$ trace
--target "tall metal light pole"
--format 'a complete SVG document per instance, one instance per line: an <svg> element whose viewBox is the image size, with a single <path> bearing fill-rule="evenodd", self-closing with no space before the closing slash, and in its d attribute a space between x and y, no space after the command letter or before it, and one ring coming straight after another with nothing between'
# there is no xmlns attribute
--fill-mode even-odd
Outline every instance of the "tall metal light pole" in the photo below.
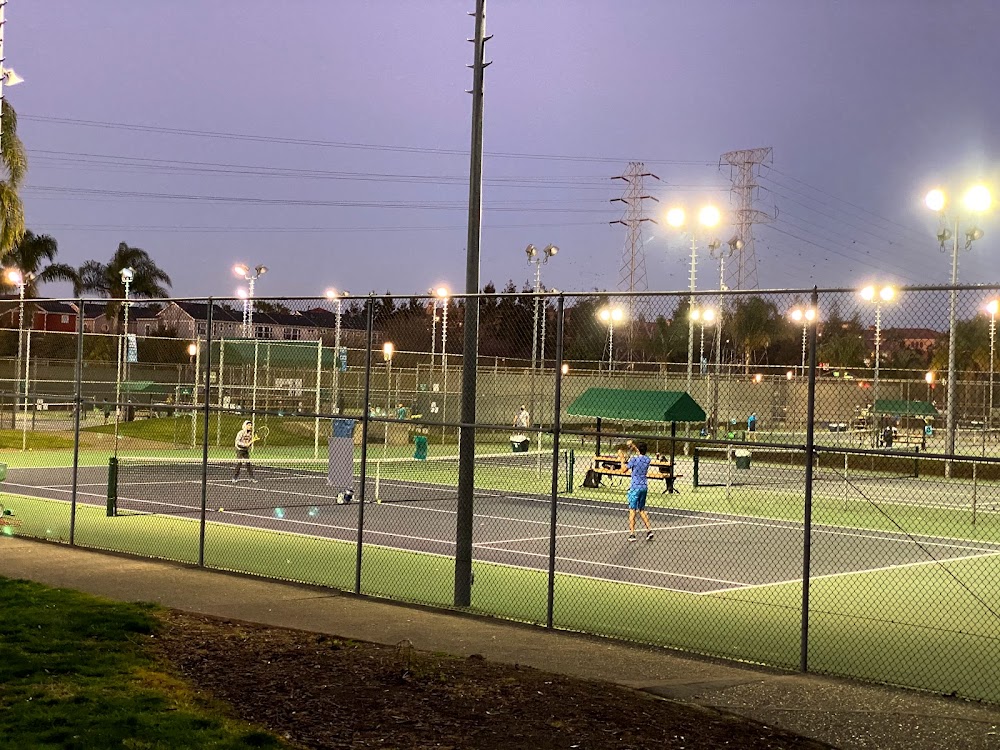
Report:
<svg viewBox="0 0 1000 750"><path fill-rule="evenodd" d="M332 288L326 290L325 294L327 299L335 302L336 309L335 316L335 334L334 347L335 351L334 360L333 389L333 404L332 413L339 414L339 374L341 366L341 342L342 308L343 298L349 296L350 293L346 291L338 291Z"/></svg>
<svg viewBox="0 0 1000 750"><path fill-rule="evenodd" d="M949 239L953 240L952 248L951 283L949 310L949 345L947 382L946 443L946 451L949 456L955 454L957 395L957 384L955 368L956 350L956 318L958 271L960 221L957 213L953 219L954 233L950 228L951 222L946 214L947 197L942 189L933 189L925 196L925 205L940 216L940 226L937 238L943 252ZM992 197L988 189L982 185L976 185L969 189L964 196L964 202L967 210L974 215L988 211L992 202ZM966 230L965 250L970 249L973 242L983 237L983 231L973 225ZM950 479L952 462L949 457L945 465L945 476Z"/></svg>
<svg viewBox="0 0 1000 750"><path fill-rule="evenodd" d="M614 370L614 327L616 322L621 322L624 318L624 312L621 308L615 307L604 307L598 312L598 317L608 325L608 373Z"/></svg>
<svg viewBox="0 0 1000 750"><path fill-rule="evenodd" d="M194 367L193 380L192 403L191 415L192 419L191 430L191 444L194 449L196 442L196 430L198 410L198 392L200 384L200 337L195 342L188 345L187 351L189 355L189 363Z"/></svg>
<svg viewBox="0 0 1000 750"><path fill-rule="evenodd" d="M704 352L705 326L710 325L715 321L716 313L712 308L693 308L690 313L690 317L696 322L700 324L699 368L700 371L702 361L704 360Z"/></svg>
<svg viewBox="0 0 1000 750"><path fill-rule="evenodd" d="M875 347L872 410L875 437L877 441L879 428L876 409L877 407L880 365L881 319L881 310L883 302L888 302L895 298L895 289L891 286L885 286L880 288L870 285L860 290L860 295L865 301L875 303L875 336L874 343Z"/></svg>
<svg viewBox="0 0 1000 750"><path fill-rule="evenodd" d="M533 371L536 367L539 348L542 352L542 358L544 361L544 341L538 346L538 337L540 306L541 280L541 266L558 253L558 248L554 245L547 245L540 255L534 244L529 244L525 250L528 264L535 264L534 299L534 318L532 336L532 359L531 366Z"/></svg>
<svg viewBox="0 0 1000 750"><path fill-rule="evenodd" d="M986 311L990 314L990 326L989 330L990 342L989 373L988 411L986 425L987 433L990 431L994 404L994 361L995 345L996 323L996 316L1000 307L1000 300L992 299L985 307Z"/></svg>
<svg viewBox="0 0 1000 750"><path fill-rule="evenodd" d="M790 317L797 323L802 323L802 341L801 364L801 373L804 378L806 374L806 365L807 337L809 325L816 317L816 310L811 307L800 308L796 307L790 313Z"/></svg>
<svg viewBox="0 0 1000 750"><path fill-rule="evenodd" d="M28 283L34 279L34 274L22 272L18 269L9 269L6 273L7 281L17 287L19 296L18 333L18 345L16 371L16 392L20 396L23 382L23 412L22 419L27 421L27 396L28 366L24 359L23 349L24 340L25 291ZM20 400L16 394L15 399Z"/></svg>
<svg viewBox="0 0 1000 750"><path fill-rule="evenodd" d="M248 283L248 295L244 302L244 337L247 338L251 335L253 320L253 302L255 294L255 286L257 279L268 271L267 267L263 265L258 265L252 268L242 263L238 263L233 268L234 275L247 281Z"/></svg>
<svg viewBox="0 0 1000 750"><path fill-rule="evenodd" d="M442 422L447 422L448 379L447 358L447 328L449 300L449 291L445 286L437 287L436 296L440 299L442 307L442 334L441 355L443 382L442 413ZM444 438L446 428L442 427L442 443Z"/></svg>
<svg viewBox="0 0 1000 750"><path fill-rule="evenodd" d="M121 415L121 389L123 379L127 380L127 361L129 356L128 347L128 324L130 300L130 288L135 276L134 268L128 267L120 270L120 276L124 289L123 314L123 328L118 337L118 350L116 374L115 409L115 450L117 456L119 426Z"/></svg>
<svg viewBox="0 0 1000 750"><path fill-rule="evenodd" d="M691 251L689 277L689 310L694 309L695 305L697 254L698 247L696 233L692 230L690 234L691 240ZM715 206L707 205L700 209L698 216L698 223L704 228L712 228L718 225L721 219L721 213ZM693 369L694 331L694 319L689 316L688 349L686 391L690 392ZM676 229L683 227L686 222L686 211L678 206L668 210L666 217L668 224Z"/></svg>
<svg viewBox="0 0 1000 750"><path fill-rule="evenodd" d="M387 370L386 401L386 419L388 420L392 410L391 406L392 380L391 366L394 353L394 344L387 340L383 345L383 355ZM389 422L387 420L384 425L383 459L387 456Z"/></svg>

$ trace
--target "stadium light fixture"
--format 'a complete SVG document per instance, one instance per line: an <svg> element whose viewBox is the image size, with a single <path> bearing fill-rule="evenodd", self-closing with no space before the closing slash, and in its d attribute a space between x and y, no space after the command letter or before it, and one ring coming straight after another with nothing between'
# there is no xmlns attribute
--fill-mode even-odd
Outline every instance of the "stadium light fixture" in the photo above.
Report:
<svg viewBox="0 0 1000 750"><path fill-rule="evenodd" d="M815 308L809 307L795 307L790 312L790 317L794 322L802 324L802 332L801 355L800 374L804 377L806 374L806 359L807 347L808 327L817 317L817 312Z"/></svg>
<svg viewBox="0 0 1000 750"><path fill-rule="evenodd" d="M598 313L599 319L607 324L609 333L608 338L608 373L614 369L614 360L613 337L614 327L616 323L620 323L625 317L624 311L618 307L606 307L600 309Z"/></svg>

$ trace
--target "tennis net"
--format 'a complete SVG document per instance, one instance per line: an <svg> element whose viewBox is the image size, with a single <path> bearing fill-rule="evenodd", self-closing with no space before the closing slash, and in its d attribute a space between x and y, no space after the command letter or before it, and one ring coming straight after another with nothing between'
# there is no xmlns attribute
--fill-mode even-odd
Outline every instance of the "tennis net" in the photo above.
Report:
<svg viewBox="0 0 1000 750"><path fill-rule="evenodd" d="M802 449L713 446L695 448L694 453L694 485L703 487L718 486L774 486L800 490L805 480L807 453ZM852 481L884 482L919 478L922 458L915 452L892 454L859 453L816 449L812 458L813 482Z"/></svg>
<svg viewBox="0 0 1000 750"><path fill-rule="evenodd" d="M251 459L252 473L243 465L237 474L237 461L211 461L206 465L196 460L121 458L111 462L108 475L108 504L116 514L143 513L182 514L200 512L203 501L208 512L303 508L351 504L360 500L361 461L355 457L351 480L335 480L327 459ZM367 467L364 498L369 502L390 503L458 500L458 455L426 458L369 458ZM551 489L551 475L554 457L550 452L480 454L476 456L474 480L476 496L546 495ZM568 461L568 453L561 453L560 463Z"/></svg>

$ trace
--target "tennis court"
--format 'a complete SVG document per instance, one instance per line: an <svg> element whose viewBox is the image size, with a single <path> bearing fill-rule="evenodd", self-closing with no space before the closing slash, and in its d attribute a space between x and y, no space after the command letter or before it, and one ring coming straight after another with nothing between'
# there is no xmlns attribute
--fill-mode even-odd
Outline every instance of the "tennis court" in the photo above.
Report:
<svg viewBox="0 0 1000 750"><path fill-rule="evenodd" d="M559 495L555 540L555 570L561 574L695 594L707 594L800 581L802 573L803 526L800 520L768 517L761 513L664 507L677 496L663 496L649 509L655 534L653 541L627 542L623 493L615 489L595 498L595 492ZM366 545L446 557L454 556L457 503L457 464L449 460L421 462L389 459L369 461L364 505L346 500L344 489L329 485L325 461L274 461L256 466L253 482L245 474L234 484L232 462L209 463L204 484L206 519L211 523L357 543L359 515L363 511L363 540ZM480 456L477 460L473 550L474 560L542 572L549 566L551 502L544 489L551 481L552 457L527 454L520 456ZM811 571L813 578L840 576L1000 554L1000 544L832 524L813 525ZM155 517L200 519L203 493L202 466L195 462L130 459L118 465L117 514L102 521L111 529L132 525L156 534ZM70 468L11 468L5 487L8 492L65 501L71 497L72 477ZM77 500L102 507L108 502L108 467L80 467Z"/></svg>

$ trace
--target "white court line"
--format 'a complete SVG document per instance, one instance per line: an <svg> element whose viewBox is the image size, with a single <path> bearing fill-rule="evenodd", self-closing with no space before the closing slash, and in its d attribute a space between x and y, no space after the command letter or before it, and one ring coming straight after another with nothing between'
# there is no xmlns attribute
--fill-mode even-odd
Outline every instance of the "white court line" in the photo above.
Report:
<svg viewBox="0 0 1000 750"><path fill-rule="evenodd" d="M556 560L584 565L640 572L668 577L675 577L684 579L728 584L734 587L742 588L752 585L745 582L731 581L721 579L659 570L655 570L633 566L615 564L560 556L556 556ZM516 550L489 547L484 549L531 557L540 557L548 559L549 555L545 553L524 552ZM636 544L646 544L637 542Z"/></svg>
<svg viewBox="0 0 1000 750"><path fill-rule="evenodd" d="M672 531L684 529L723 525L735 525L736 522L719 521L710 523L683 525L677 526L657 527L653 530L657 532ZM607 535L618 535L624 533L624 529L616 528L617 529L604 530L591 533L571 534L557 534L557 539L561 540L580 537L585 537ZM537 537L503 540L484 542L474 545L486 548L487 545L502 544L509 544L536 541L548 541L550 536Z"/></svg>
<svg viewBox="0 0 1000 750"><path fill-rule="evenodd" d="M919 561L872 568L810 576L810 581L858 575L877 572L884 572L949 562L958 562L995 556L1000 555L1000 550L976 555L967 555L931 560ZM793 578L784 580L765 583L747 585L739 588L740 591L790 584L801 584L802 578ZM702 592L706 594L715 594L731 592L735 589L729 588Z"/></svg>

